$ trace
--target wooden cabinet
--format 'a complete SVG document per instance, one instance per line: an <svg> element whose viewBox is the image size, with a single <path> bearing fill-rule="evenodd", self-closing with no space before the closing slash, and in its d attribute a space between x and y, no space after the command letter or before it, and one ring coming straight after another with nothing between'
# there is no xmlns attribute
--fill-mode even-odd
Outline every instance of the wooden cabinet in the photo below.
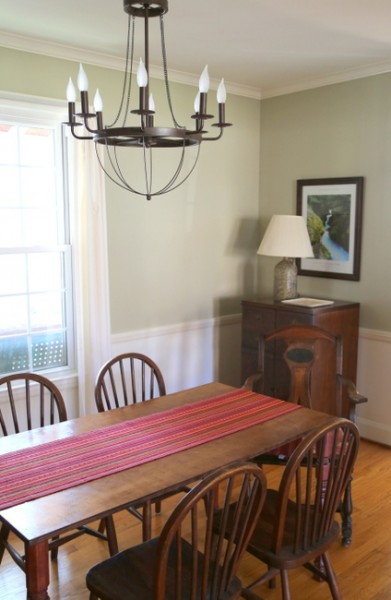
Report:
<svg viewBox="0 0 391 600"><path fill-rule="evenodd" d="M359 312L359 303L334 300L333 304L313 308L284 303L267 299L260 300L243 300L242 305L242 344L241 351L242 365L241 374L243 383L248 376L258 371L258 336L270 333L278 328L294 324L301 324L317 326L337 336L341 336L343 344L343 376L356 383ZM326 348L312 370L311 393L313 408L336 415L335 404L335 363ZM285 363L274 345L266 347L265 366L265 378L263 392L268 395L287 400L289 387L289 373Z"/></svg>

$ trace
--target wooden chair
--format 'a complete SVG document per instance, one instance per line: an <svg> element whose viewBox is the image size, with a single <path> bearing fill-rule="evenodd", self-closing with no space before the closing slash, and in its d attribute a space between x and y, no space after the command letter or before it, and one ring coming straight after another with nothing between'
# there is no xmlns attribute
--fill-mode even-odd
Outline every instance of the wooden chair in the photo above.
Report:
<svg viewBox="0 0 391 600"><path fill-rule="evenodd" d="M153 360L143 354L137 353L124 353L109 360L101 369L98 375L95 387L95 400L99 412L148 400L158 396L166 396L166 389L163 376L159 368Z"/></svg>
<svg viewBox="0 0 391 600"><path fill-rule="evenodd" d="M0 378L0 398L2 402L0 410L0 424L2 436L6 436L67 420L66 408L61 392L53 382L41 375L30 373L16 373ZM98 531L87 526L80 527L76 530L62 536L55 538L48 543L52 559L57 558L59 546L83 534L88 534L108 541L110 554L114 554L118 549L112 516L103 520L104 526L102 530L107 529L107 535L103 535L103 531ZM3 523L0 530L0 564L6 549L19 567L25 571L25 559L8 540L10 531Z"/></svg>
<svg viewBox="0 0 391 600"><path fill-rule="evenodd" d="M116 600L233 600L241 596L242 585L236 574L238 565L259 516L265 496L266 480L262 470L253 463L242 463L237 465L216 471L197 484L187 495L182 498L168 519L159 537L126 550L95 566L88 572L86 582L91 594L90 599ZM235 501L235 510L231 511L230 506ZM215 535L218 517L218 535Z"/></svg>
<svg viewBox="0 0 391 600"><path fill-rule="evenodd" d="M166 396L166 389L163 376L157 364L150 358L143 354L137 353L124 353L109 360L101 369L98 375L95 387L95 400L99 412L150 400L157 396ZM143 531L142 535L144 541L151 538L151 503L147 502L140 505L130 505L127 510L142 522ZM153 500L156 512L160 512L162 500L179 492L187 492L189 487L182 487L177 490Z"/></svg>
<svg viewBox="0 0 391 600"><path fill-rule="evenodd" d="M343 366L344 362L342 340L319 327L300 325L294 325L281 328L269 334L259 338L259 371L245 381L245 387L264 393L264 386L267 373L266 363L268 354L271 350L281 357L279 377L289 382L289 394L287 398L282 398L291 402L355 421L356 405L367 402L367 398L358 393L353 382L343 377ZM346 546L351 545L352 533L352 515L353 507L350 481L339 510L342 518L342 543ZM261 456L256 460L260 464L285 464L290 452L289 448L280 449L275 453ZM329 361L330 369L334 376L326 380L316 375L316 364L322 361ZM327 389L327 396L330 400L328 406L319 405L316 392L320 386Z"/></svg>
<svg viewBox="0 0 391 600"><path fill-rule="evenodd" d="M251 600L259 598L252 590L256 586L267 581L272 582L279 573L282 587L282 600L291 600L288 576L289 570L303 566L328 583L333 600L340 600L341 596L333 567L330 561L328 550L339 535L339 525L335 518L336 509L350 478L357 455L359 444L359 433L356 426L349 420L336 418L335 422L314 431L304 438L291 456L284 470L278 490L268 489L265 503L248 546L247 551L265 564L267 568L258 579L250 584L242 593L243 597Z"/></svg>

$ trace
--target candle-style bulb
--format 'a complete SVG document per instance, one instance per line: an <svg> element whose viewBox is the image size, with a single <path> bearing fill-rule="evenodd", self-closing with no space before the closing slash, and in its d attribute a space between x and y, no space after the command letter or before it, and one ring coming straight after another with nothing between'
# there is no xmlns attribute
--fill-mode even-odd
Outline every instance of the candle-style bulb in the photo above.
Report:
<svg viewBox="0 0 391 600"><path fill-rule="evenodd" d="M102 98L100 94L98 87L97 89L94 98L94 103L93 101L95 113L96 112L102 112L103 110L103 103Z"/></svg>
<svg viewBox="0 0 391 600"><path fill-rule="evenodd" d="M200 77L199 82L199 91L202 93L206 93L208 92L210 83L208 71L208 65L206 65Z"/></svg>
<svg viewBox="0 0 391 600"><path fill-rule="evenodd" d="M81 63L80 63L78 76L77 81L78 87L80 91L88 91L88 79L83 67Z"/></svg>
<svg viewBox="0 0 391 600"><path fill-rule="evenodd" d="M195 98L194 105L194 109L195 113L199 113L200 111L200 92L198 92Z"/></svg>
<svg viewBox="0 0 391 600"><path fill-rule="evenodd" d="M226 95L226 90L224 82L224 78L222 78L217 90L217 101L219 104L223 104L226 102L226 98L227 94Z"/></svg>
<svg viewBox="0 0 391 600"><path fill-rule="evenodd" d="M148 84L148 74L143 62L141 58L140 59L140 60L137 72L137 83L139 87L146 87Z"/></svg>
<svg viewBox="0 0 391 600"><path fill-rule="evenodd" d="M68 102L75 102L76 100L76 92L75 87L71 78L70 76L67 86L66 91L66 97Z"/></svg>
<svg viewBox="0 0 391 600"><path fill-rule="evenodd" d="M149 110L155 112L155 104L152 93L151 95L150 93L149 100Z"/></svg>

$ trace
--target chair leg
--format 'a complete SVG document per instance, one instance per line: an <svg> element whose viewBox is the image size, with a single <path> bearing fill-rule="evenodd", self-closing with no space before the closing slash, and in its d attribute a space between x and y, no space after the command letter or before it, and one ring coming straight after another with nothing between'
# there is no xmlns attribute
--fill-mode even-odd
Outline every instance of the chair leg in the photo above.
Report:
<svg viewBox="0 0 391 600"><path fill-rule="evenodd" d="M341 600L341 595L337 581L336 576L329 557L328 553L325 553L322 558L323 558L323 562L327 576L327 580L333 600Z"/></svg>
<svg viewBox="0 0 391 600"><path fill-rule="evenodd" d="M351 487L351 479L346 488L344 496L342 502L340 511L342 520L342 545L346 547L347 546L351 545L352 539L352 517L353 507Z"/></svg>
<svg viewBox="0 0 391 600"><path fill-rule="evenodd" d="M282 594L283 600L291 600L291 597L289 583L288 574L287 570L282 570L281 569L280 574L282 589Z"/></svg>

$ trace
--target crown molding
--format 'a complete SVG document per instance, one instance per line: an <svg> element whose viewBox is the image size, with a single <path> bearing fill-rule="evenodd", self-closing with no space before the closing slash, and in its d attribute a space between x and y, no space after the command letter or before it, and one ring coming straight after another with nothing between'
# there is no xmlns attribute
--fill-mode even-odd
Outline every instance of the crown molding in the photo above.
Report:
<svg viewBox="0 0 391 600"><path fill-rule="evenodd" d="M317 78L314 78L287 86L272 88L262 91L261 96L262 99L270 98L313 89L363 78L387 73L391 71L391 61L389 60L361 66L354 69L345 70Z"/></svg>
<svg viewBox="0 0 391 600"><path fill-rule="evenodd" d="M16 50L48 56L54 58L71 61L80 62L91 65L116 70L123 71L125 66L125 60L115 56L96 52L80 48L58 44L54 42L49 42L35 38L21 36L0 31L0 46ZM237 95L257 99L261 99L261 94L259 89L254 88L227 81L225 81L228 92ZM174 70L170 69L170 82L194 86L198 88L199 75ZM150 77L158 79L163 79L162 68L150 64ZM220 80L215 79L211 79L210 84L212 89L217 89Z"/></svg>
<svg viewBox="0 0 391 600"><path fill-rule="evenodd" d="M125 62L122 58L81 48L63 45L35 38L27 37L0 31L0 45L11 49L43 55L59 59L89 64L94 66L123 71ZM237 95L260 100L299 92L367 77L391 72L391 61L388 60L334 73L317 78L313 78L289 85L265 89L242 85L234 82L226 81L228 92ZM183 84L198 87L199 75L170 69L170 82ZM151 64L150 72L151 78L162 79L162 69ZM211 79L211 89L217 89L220 80Z"/></svg>

